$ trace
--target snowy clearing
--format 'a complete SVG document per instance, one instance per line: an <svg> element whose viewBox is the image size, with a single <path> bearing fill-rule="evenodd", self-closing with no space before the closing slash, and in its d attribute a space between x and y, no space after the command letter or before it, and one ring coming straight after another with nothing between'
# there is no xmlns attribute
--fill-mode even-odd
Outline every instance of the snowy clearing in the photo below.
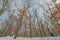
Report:
<svg viewBox="0 0 60 40"><path fill-rule="evenodd" d="M18 37L15 39L12 37L0 37L0 40L60 40L60 37L42 37L44 38L36 37L31 38L29 37Z"/></svg>

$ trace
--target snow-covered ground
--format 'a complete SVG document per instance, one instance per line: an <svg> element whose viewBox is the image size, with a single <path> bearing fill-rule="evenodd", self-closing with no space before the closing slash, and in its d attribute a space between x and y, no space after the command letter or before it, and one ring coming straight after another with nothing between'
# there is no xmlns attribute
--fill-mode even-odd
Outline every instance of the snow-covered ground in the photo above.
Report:
<svg viewBox="0 0 60 40"><path fill-rule="evenodd" d="M15 39L12 37L0 37L0 40L60 40L60 37L43 37L45 38L35 37L31 38L27 37L18 37Z"/></svg>

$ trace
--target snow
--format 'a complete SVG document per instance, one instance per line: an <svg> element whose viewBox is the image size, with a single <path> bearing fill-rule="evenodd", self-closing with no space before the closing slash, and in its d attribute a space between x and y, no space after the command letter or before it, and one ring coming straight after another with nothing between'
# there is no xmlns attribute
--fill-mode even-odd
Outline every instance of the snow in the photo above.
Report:
<svg viewBox="0 0 60 40"><path fill-rule="evenodd" d="M34 38L26 37L18 37L15 39L12 37L1 37L0 40L60 40L60 37L42 37L44 38L38 37L32 37Z"/></svg>

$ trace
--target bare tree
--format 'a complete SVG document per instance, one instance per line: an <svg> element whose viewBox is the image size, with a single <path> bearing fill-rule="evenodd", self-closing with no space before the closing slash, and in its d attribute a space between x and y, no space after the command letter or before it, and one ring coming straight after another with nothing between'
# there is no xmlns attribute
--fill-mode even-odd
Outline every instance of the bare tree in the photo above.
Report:
<svg viewBox="0 0 60 40"><path fill-rule="evenodd" d="M4 13L4 12L7 8L8 2L10 0L1 0L3 1L3 5L1 10L0 11L0 15Z"/></svg>

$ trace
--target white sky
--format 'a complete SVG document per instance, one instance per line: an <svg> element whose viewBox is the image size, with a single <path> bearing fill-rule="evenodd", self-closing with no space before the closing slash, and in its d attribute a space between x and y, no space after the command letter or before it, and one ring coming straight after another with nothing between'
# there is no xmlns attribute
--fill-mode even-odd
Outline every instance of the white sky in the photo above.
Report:
<svg viewBox="0 0 60 40"><path fill-rule="evenodd" d="M16 0L16 2L14 1L11 2L11 4L10 4L10 8L12 12L13 10L15 10L15 13L18 13L16 12L15 2L18 8L23 8L23 5L26 5L26 4L28 0L26 1L26 0L24 0L24 1L22 0L22 2L20 0ZM32 7L33 10L34 8L38 10L38 14L41 19L44 20L44 10L36 4ZM5 20L8 19L9 16L8 16L8 14L7 14L8 12L5 12L4 14L0 16L0 19ZM46 0L34 0L34 1L32 0L32 3L36 2L35 3L40 3L41 5L44 4L44 2L41 2ZM50 0L47 0L49 4ZM23 4L22 4L23 3Z"/></svg>

